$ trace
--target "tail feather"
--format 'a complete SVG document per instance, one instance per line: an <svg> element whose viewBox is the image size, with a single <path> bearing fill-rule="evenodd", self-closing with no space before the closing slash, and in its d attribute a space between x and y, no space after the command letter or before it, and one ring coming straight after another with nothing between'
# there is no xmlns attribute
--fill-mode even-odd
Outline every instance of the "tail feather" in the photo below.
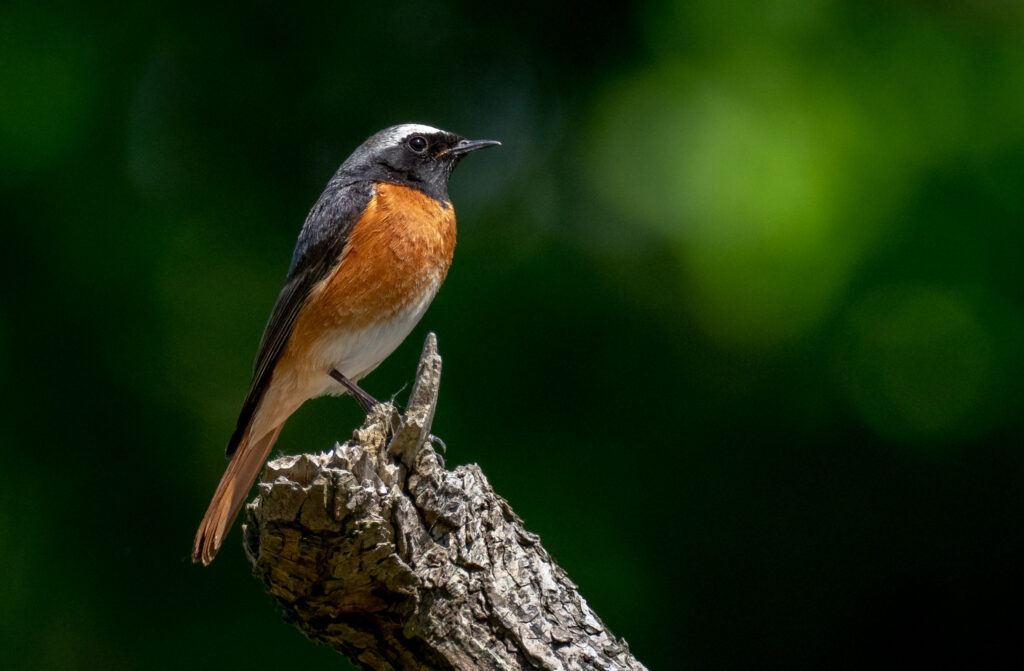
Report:
<svg viewBox="0 0 1024 671"><path fill-rule="evenodd" d="M251 432L242 440L228 465L197 531L193 547L193 561L209 566L219 550L226 534L232 524L265 462L282 428L283 422L268 433L253 439Z"/></svg>

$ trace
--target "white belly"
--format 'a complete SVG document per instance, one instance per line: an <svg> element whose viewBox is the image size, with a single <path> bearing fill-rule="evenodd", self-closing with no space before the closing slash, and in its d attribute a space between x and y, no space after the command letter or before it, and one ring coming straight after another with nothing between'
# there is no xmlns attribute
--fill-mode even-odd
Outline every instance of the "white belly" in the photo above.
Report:
<svg viewBox="0 0 1024 671"><path fill-rule="evenodd" d="M323 386L310 396L312 397L328 394L336 395L345 393L345 388L326 374L332 367L354 382L368 375L402 343L423 316L439 289L439 282L433 282L418 298L403 305L392 314L357 330L337 329L322 336L311 349L310 357L318 368L322 366L325 373L321 379Z"/></svg>

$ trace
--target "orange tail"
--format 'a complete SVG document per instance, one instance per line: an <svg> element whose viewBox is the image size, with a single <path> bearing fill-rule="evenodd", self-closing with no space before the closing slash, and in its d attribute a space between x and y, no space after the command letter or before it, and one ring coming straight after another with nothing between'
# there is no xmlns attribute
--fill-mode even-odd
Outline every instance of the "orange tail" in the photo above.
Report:
<svg viewBox="0 0 1024 671"><path fill-rule="evenodd" d="M283 423L254 441L249 435L243 440L234 454L215 492L212 500L201 522L194 541L192 558L194 562L200 562L204 565L209 565L216 555L228 530L234 521L242 505L265 462L283 426Z"/></svg>

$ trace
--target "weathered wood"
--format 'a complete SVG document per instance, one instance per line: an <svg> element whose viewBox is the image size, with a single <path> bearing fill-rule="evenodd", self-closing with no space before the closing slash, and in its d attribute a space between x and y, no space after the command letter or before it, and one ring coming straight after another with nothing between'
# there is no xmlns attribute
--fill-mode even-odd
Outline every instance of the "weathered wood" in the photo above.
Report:
<svg viewBox="0 0 1024 671"><path fill-rule="evenodd" d="M351 440L325 453L284 457L268 463L256 499L246 507L245 545L256 575L285 609L286 616L315 640L328 643L365 669L444 669L473 670L563 669L642 670L623 640L615 638L579 594L576 587L502 498L496 495L478 465L447 469L428 441L442 372L434 334L428 335L406 413L401 416L391 403L377 406Z"/></svg>

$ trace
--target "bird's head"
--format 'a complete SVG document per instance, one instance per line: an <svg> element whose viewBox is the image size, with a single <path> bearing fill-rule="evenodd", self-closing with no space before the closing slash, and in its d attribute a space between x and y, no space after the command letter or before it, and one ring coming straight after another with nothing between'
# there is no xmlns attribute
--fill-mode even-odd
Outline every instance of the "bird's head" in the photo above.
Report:
<svg viewBox="0 0 1024 671"><path fill-rule="evenodd" d="M456 134L421 124L401 124L384 129L373 135L355 150L338 172L349 177L400 184L414 188L438 200L448 201L447 184L450 175L463 156L475 150L501 144L494 140L469 140Z"/></svg>

